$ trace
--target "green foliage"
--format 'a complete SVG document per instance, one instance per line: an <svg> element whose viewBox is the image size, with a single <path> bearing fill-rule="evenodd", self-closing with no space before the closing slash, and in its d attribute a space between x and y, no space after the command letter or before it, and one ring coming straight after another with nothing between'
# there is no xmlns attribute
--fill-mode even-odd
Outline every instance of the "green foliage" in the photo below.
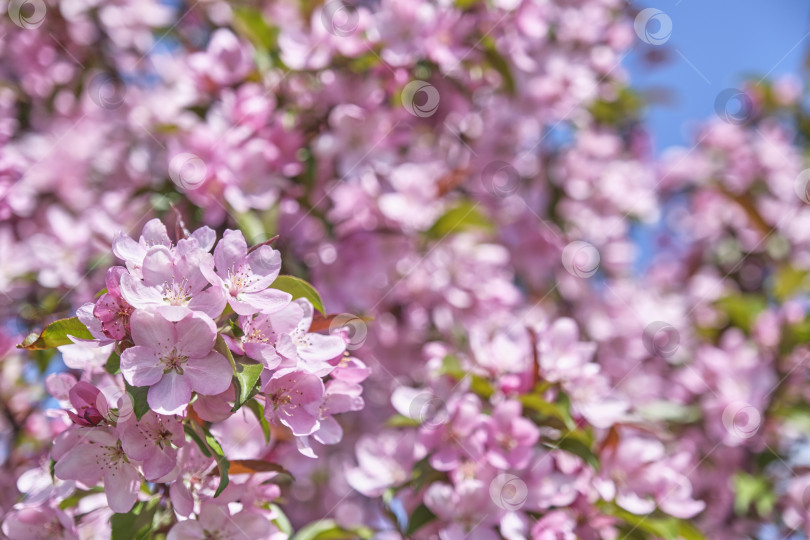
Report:
<svg viewBox="0 0 810 540"><path fill-rule="evenodd" d="M623 532L622 538L628 539L635 538L646 538L641 533L647 533L663 540L707 540L705 536L693 525L687 521L672 517L652 514L644 516L637 515L620 508L612 503L607 503L602 506L605 513L617 517L627 524Z"/></svg>
<svg viewBox="0 0 810 540"><path fill-rule="evenodd" d="M46 327L40 335L33 333L26 337L22 344L18 345L18 348L30 350L37 350L50 349L65 345L69 345L73 343L67 336L71 336L81 339L93 339L92 335L82 322L80 322L76 316L71 318L61 319L53 322Z"/></svg>
<svg viewBox="0 0 810 540"><path fill-rule="evenodd" d="M405 536L411 536L424 525L436 519L435 514L423 504L420 504L413 512L409 518Z"/></svg>
<svg viewBox="0 0 810 540"><path fill-rule="evenodd" d="M288 293L292 295L293 299L304 298L308 300L312 303L313 307L323 314L325 314L325 310L320 295L311 284L304 280L293 276L285 275L280 275L273 283L271 287Z"/></svg>
<svg viewBox="0 0 810 540"><path fill-rule="evenodd" d="M150 501L138 501L129 513L121 514L114 514L110 520L111 528L111 540L145 540L152 537L154 516L158 507L159 499L154 499Z"/></svg>
<svg viewBox="0 0 810 540"><path fill-rule="evenodd" d="M205 441L215 460L219 469L220 481L214 496L215 498L219 496L229 483L229 475L230 463L226 457L220 444L207 428L203 427L203 431L205 435Z"/></svg>
<svg viewBox="0 0 810 540"><path fill-rule="evenodd" d="M236 361L234 372L234 378L236 394L235 402L232 410L236 411L258 392L258 387L259 379L264 367L262 364L247 364Z"/></svg>
<svg viewBox="0 0 810 540"><path fill-rule="evenodd" d="M615 100L610 101L602 99L598 99L593 102L590 107L590 111L595 120L599 123L614 126L621 126L629 121L633 122L638 120L644 105L643 101L637 93L628 88L620 88L617 93Z"/></svg>
<svg viewBox="0 0 810 540"><path fill-rule="evenodd" d="M140 420L150 409L147 400L147 396L149 387L139 387L131 386L126 380L124 381L127 394L130 396L133 409L137 419Z"/></svg>
<svg viewBox="0 0 810 540"><path fill-rule="evenodd" d="M271 433L269 423L266 418L264 406L256 399L250 399L245 404L255 415L261 427L265 438L265 442L269 444Z"/></svg>
<svg viewBox="0 0 810 540"><path fill-rule="evenodd" d="M497 71L500 75L502 80L503 88L508 95L515 96L516 83L512 74L509 62L503 57L496 47L495 40L489 36L485 36L482 40L484 55L491 67Z"/></svg>
<svg viewBox="0 0 810 540"><path fill-rule="evenodd" d="M292 540L368 540L372 538L374 534L373 530L367 527L359 527L351 529L346 529L338 525L334 520L328 519L324 519L310 524L298 531L292 538Z"/></svg>
<svg viewBox="0 0 810 540"><path fill-rule="evenodd" d="M293 531L292 526L289 520L286 515L281 508L277 505L271 503L269 506L270 510L277 516L272 522L279 528L279 530L289 536L291 536Z"/></svg>
<svg viewBox="0 0 810 540"><path fill-rule="evenodd" d="M734 295L725 297L717 301L717 307L726 314L731 324L738 327L749 333L757 316L767 307L767 302L762 296L750 294L746 295L742 294L740 295Z"/></svg>
<svg viewBox="0 0 810 540"><path fill-rule="evenodd" d="M220 481L213 497L218 497L229 483L229 472L231 464L225 456L224 452L220 444L206 426L200 426L197 424L185 424L184 429L187 436L197 444L204 456L209 457L213 457L217 464ZM202 431L202 437L197 431L195 426L199 426Z"/></svg>
<svg viewBox="0 0 810 540"><path fill-rule="evenodd" d="M450 234L460 232L472 230L478 230L486 232L490 232L494 230L494 226L491 220L478 209L480 204L469 200L462 200L443 214L437 220L426 233L429 238L436 239L442 238Z"/></svg>
<svg viewBox="0 0 810 540"><path fill-rule="evenodd" d="M105 364L105 369L109 374L114 375L120 372L120 355L114 351L113 351L108 358L107 362Z"/></svg>
<svg viewBox="0 0 810 540"><path fill-rule="evenodd" d="M191 425L185 425L184 430L186 434L190 439L196 443L202 453L206 457L211 457L212 455L206 444L200 436Z"/></svg>
<svg viewBox="0 0 810 540"><path fill-rule="evenodd" d="M268 51L276 48L276 43L279 31L275 28L268 25L260 11L252 7L241 5L236 5L232 7L233 17L233 24L237 32L248 40L257 49Z"/></svg>
<svg viewBox="0 0 810 540"><path fill-rule="evenodd" d="M576 425L567 407L558 403L550 403L541 396L539 392L535 392L531 394L521 395L519 399L525 410L536 413L532 419L537 423L543 425L551 424L557 426L561 423L561 427L570 430L575 429Z"/></svg>
<svg viewBox="0 0 810 540"><path fill-rule="evenodd" d="M776 502L776 495L770 482L764 477L752 475L740 471L733 479L735 495L734 508L736 514L740 516L746 515L751 507L753 506L759 516L764 517L770 514Z"/></svg>
<svg viewBox="0 0 810 540"><path fill-rule="evenodd" d="M779 268L773 277L772 288L773 294L778 300L783 301L787 300L802 292L807 292L810 287L810 280L808 280L808 272L788 265Z"/></svg>

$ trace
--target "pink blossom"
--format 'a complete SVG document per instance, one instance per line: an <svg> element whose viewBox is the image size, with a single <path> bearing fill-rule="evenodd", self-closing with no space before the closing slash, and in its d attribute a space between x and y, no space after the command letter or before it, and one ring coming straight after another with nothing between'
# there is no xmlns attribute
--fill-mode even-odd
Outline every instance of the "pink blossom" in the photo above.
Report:
<svg viewBox="0 0 810 540"><path fill-rule="evenodd" d="M112 244L113 253L120 259L125 261L128 269L137 274L140 270L144 258L151 247L161 245L171 249L173 245L165 225L158 219L152 219L145 224L138 243L124 233L116 234ZM189 238L195 240L199 248L208 253L214 245L216 238L216 233L208 227L201 227L190 234Z"/></svg>
<svg viewBox="0 0 810 540"><path fill-rule="evenodd" d="M281 356L293 362L293 366L299 366L319 376L324 376L330 373L334 368L330 361L342 355L346 349L346 341L338 335L326 335L309 331L313 319L314 309L310 301L300 298L295 300L281 310L271 315L270 319L274 328L279 332L276 349Z"/></svg>
<svg viewBox="0 0 810 540"><path fill-rule="evenodd" d="M107 402L105 396L94 386L84 381L80 381L70 389L69 396L70 402L77 411L66 411L73 422L82 426L94 426L104 421L107 410Z"/></svg>
<svg viewBox="0 0 810 540"><path fill-rule="evenodd" d="M172 527L167 536L167 540L204 540L208 538L215 538L223 540L236 540L248 538L275 540L281 540L286 537L266 518L258 512L246 510L231 515L227 507L214 504L203 504L197 519L181 521Z"/></svg>
<svg viewBox="0 0 810 540"><path fill-rule="evenodd" d="M1 531L11 540L78 540L79 537L72 519L62 511L57 508L41 507L24 507L10 511L4 518Z"/></svg>
<svg viewBox="0 0 810 540"><path fill-rule="evenodd" d="M203 88L211 85L226 86L239 81L245 77L253 67L251 59L252 51L248 45L242 42L229 30L220 28L213 33L208 44L206 51L189 55L188 62L193 72L198 77Z"/></svg>
<svg viewBox="0 0 810 540"><path fill-rule="evenodd" d="M279 252L266 245L261 246L249 253L245 239L241 231L225 231L223 239L216 245L213 260L203 260L200 268L203 274L213 287L223 289L231 307L238 315L251 315L259 312L272 313L279 311L290 302L292 295L269 287L279 274L281 263Z"/></svg>
<svg viewBox="0 0 810 540"><path fill-rule="evenodd" d="M544 516L534 524L531 530L533 540L575 540L578 538L576 532L576 523L571 517L562 511L552 511Z"/></svg>
<svg viewBox="0 0 810 540"><path fill-rule="evenodd" d="M56 476L63 479L80 481L85 485L91 487L103 480L108 503L113 512L123 513L128 512L136 501L141 478L136 466L129 461L122 447L121 442L111 429L96 427L94 428L79 428L77 442L65 437L59 441L64 445L68 445L66 450L56 461L54 472Z"/></svg>
<svg viewBox="0 0 810 540"><path fill-rule="evenodd" d="M149 410L139 421L133 415L124 422L119 424L122 446L127 456L143 463L143 474L146 479L151 481L159 479L170 472L176 464L176 452L175 447L181 447L186 443L182 425L175 417L156 414Z"/></svg>
<svg viewBox="0 0 810 540"><path fill-rule="evenodd" d="M102 332L109 338L115 340L120 340L129 334L130 328L129 318L134 308L123 298L120 286L122 276L127 273L126 268L115 266L108 269L106 276L107 292L101 295L96 302L93 314L101 323Z"/></svg>
<svg viewBox="0 0 810 540"><path fill-rule="evenodd" d="M495 467L502 469L521 469L527 466L532 455L533 448L539 437L539 431L533 422L521 416L522 408L520 403L516 401L505 401L495 406L490 418L486 420L487 440L487 460Z"/></svg>
<svg viewBox="0 0 810 540"><path fill-rule="evenodd" d="M225 391L231 382L232 370L227 359L213 349L217 331L211 319L194 311L177 321L171 321L159 312L138 309L132 316L132 335L135 346L127 349L121 354L121 371L128 382L134 386L150 386L146 399L153 410L161 414L174 414L184 410L194 392L206 395L214 395Z"/></svg>
<svg viewBox="0 0 810 540"><path fill-rule="evenodd" d="M484 433L481 429L482 425L481 406L480 399L473 394L467 394L449 400L439 418L424 419L428 423L420 431L420 441L431 453L429 458L431 466L441 471L448 471L457 468L462 460L470 458L475 459L483 455L483 445Z"/></svg>
<svg viewBox="0 0 810 540"><path fill-rule="evenodd" d="M226 300L221 288L210 287L200 271L200 266L210 259L210 255L197 246L196 241L184 240L173 251L162 245L149 248L143 259L141 271L143 279L139 279L128 273L124 274L121 279L121 289L124 297L135 308L154 308L169 320L176 321L188 314L189 310L202 312L212 318L218 317L224 308Z"/></svg>
<svg viewBox="0 0 810 540"><path fill-rule="evenodd" d="M290 369L284 369L276 372L270 380L264 385L263 390L267 397L267 404L265 411L269 420L277 420L291 429L294 435L310 435L320 427L320 408L323 401L324 391L324 385L320 378L307 372Z"/></svg>

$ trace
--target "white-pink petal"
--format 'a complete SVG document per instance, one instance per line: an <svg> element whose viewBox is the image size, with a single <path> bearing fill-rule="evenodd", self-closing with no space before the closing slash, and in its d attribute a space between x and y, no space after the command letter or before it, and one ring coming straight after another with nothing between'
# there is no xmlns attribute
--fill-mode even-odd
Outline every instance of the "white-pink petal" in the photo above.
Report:
<svg viewBox="0 0 810 540"><path fill-rule="evenodd" d="M123 375L127 382L133 386L149 386L158 382L163 376L164 365L161 363L156 351L148 347L142 346L135 346L129 348L122 352L120 362L120 368Z"/></svg>
<svg viewBox="0 0 810 540"><path fill-rule="evenodd" d="M207 356L200 358L192 358L184 367L184 373L183 377L187 378L189 386L196 392L205 395L215 395L223 392L227 389L231 382L232 376L232 368L229 361L221 354L215 351L211 351Z"/></svg>
<svg viewBox="0 0 810 540"><path fill-rule="evenodd" d="M147 402L152 410L161 414L178 414L184 411L190 400L191 396L191 389L185 376L177 374L174 370L164 374L160 381L150 387L147 396Z"/></svg>

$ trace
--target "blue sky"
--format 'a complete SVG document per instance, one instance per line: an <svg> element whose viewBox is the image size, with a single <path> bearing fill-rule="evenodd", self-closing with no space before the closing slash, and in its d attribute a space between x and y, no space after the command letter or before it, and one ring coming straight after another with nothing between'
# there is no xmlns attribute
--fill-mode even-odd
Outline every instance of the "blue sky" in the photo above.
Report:
<svg viewBox="0 0 810 540"><path fill-rule="evenodd" d="M639 8L654 7L666 13L672 21L672 34L663 46L653 47L639 43L623 62L631 75L632 85L639 90L667 89L667 103L652 105L647 113L646 121L653 134L658 152L672 145L685 145L689 142L690 125L714 115L714 102L722 90L739 86L745 75L774 76L798 72L810 45L810 3L805 0L665 0L653 2L636 2ZM651 49L666 53L667 62L651 69L644 64L642 53Z"/></svg>

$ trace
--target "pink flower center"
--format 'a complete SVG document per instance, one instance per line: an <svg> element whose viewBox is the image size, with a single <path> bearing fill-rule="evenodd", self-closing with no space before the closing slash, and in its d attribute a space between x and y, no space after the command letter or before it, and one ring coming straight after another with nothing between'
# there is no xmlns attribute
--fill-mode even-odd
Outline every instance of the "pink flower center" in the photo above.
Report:
<svg viewBox="0 0 810 540"><path fill-rule="evenodd" d="M184 374L183 364L187 363L188 357L181 354L174 347L169 353L160 359L164 366L164 374L173 371L180 375Z"/></svg>
<svg viewBox="0 0 810 540"><path fill-rule="evenodd" d="M269 339L261 329L257 328L253 328L247 333L246 333L242 340L243 342L247 342L264 343L269 341ZM275 336L275 331L271 333Z"/></svg>
<svg viewBox="0 0 810 540"><path fill-rule="evenodd" d="M102 446L100 447L102 451L97 455L96 464L101 470L109 470L114 476L120 465L129 462L123 450L119 440L115 446ZM91 442L92 445L97 443Z"/></svg>
<svg viewBox="0 0 810 540"><path fill-rule="evenodd" d="M227 282L229 286L229 292L231 296L236 296L248 283L250 277L244 266L240 266L238 269L231 267L228 271L228 277Z"/></svg>
<svg viewBox="0 0 810 540"><path fill-rule="evenodd" d="M171 283L167 282L164 282L163 287L163 295L164 301L173 306L179 306L186 305L190 298L190 289L187 278L183 278L183 280L179 283L173 280Z"/></svg>

